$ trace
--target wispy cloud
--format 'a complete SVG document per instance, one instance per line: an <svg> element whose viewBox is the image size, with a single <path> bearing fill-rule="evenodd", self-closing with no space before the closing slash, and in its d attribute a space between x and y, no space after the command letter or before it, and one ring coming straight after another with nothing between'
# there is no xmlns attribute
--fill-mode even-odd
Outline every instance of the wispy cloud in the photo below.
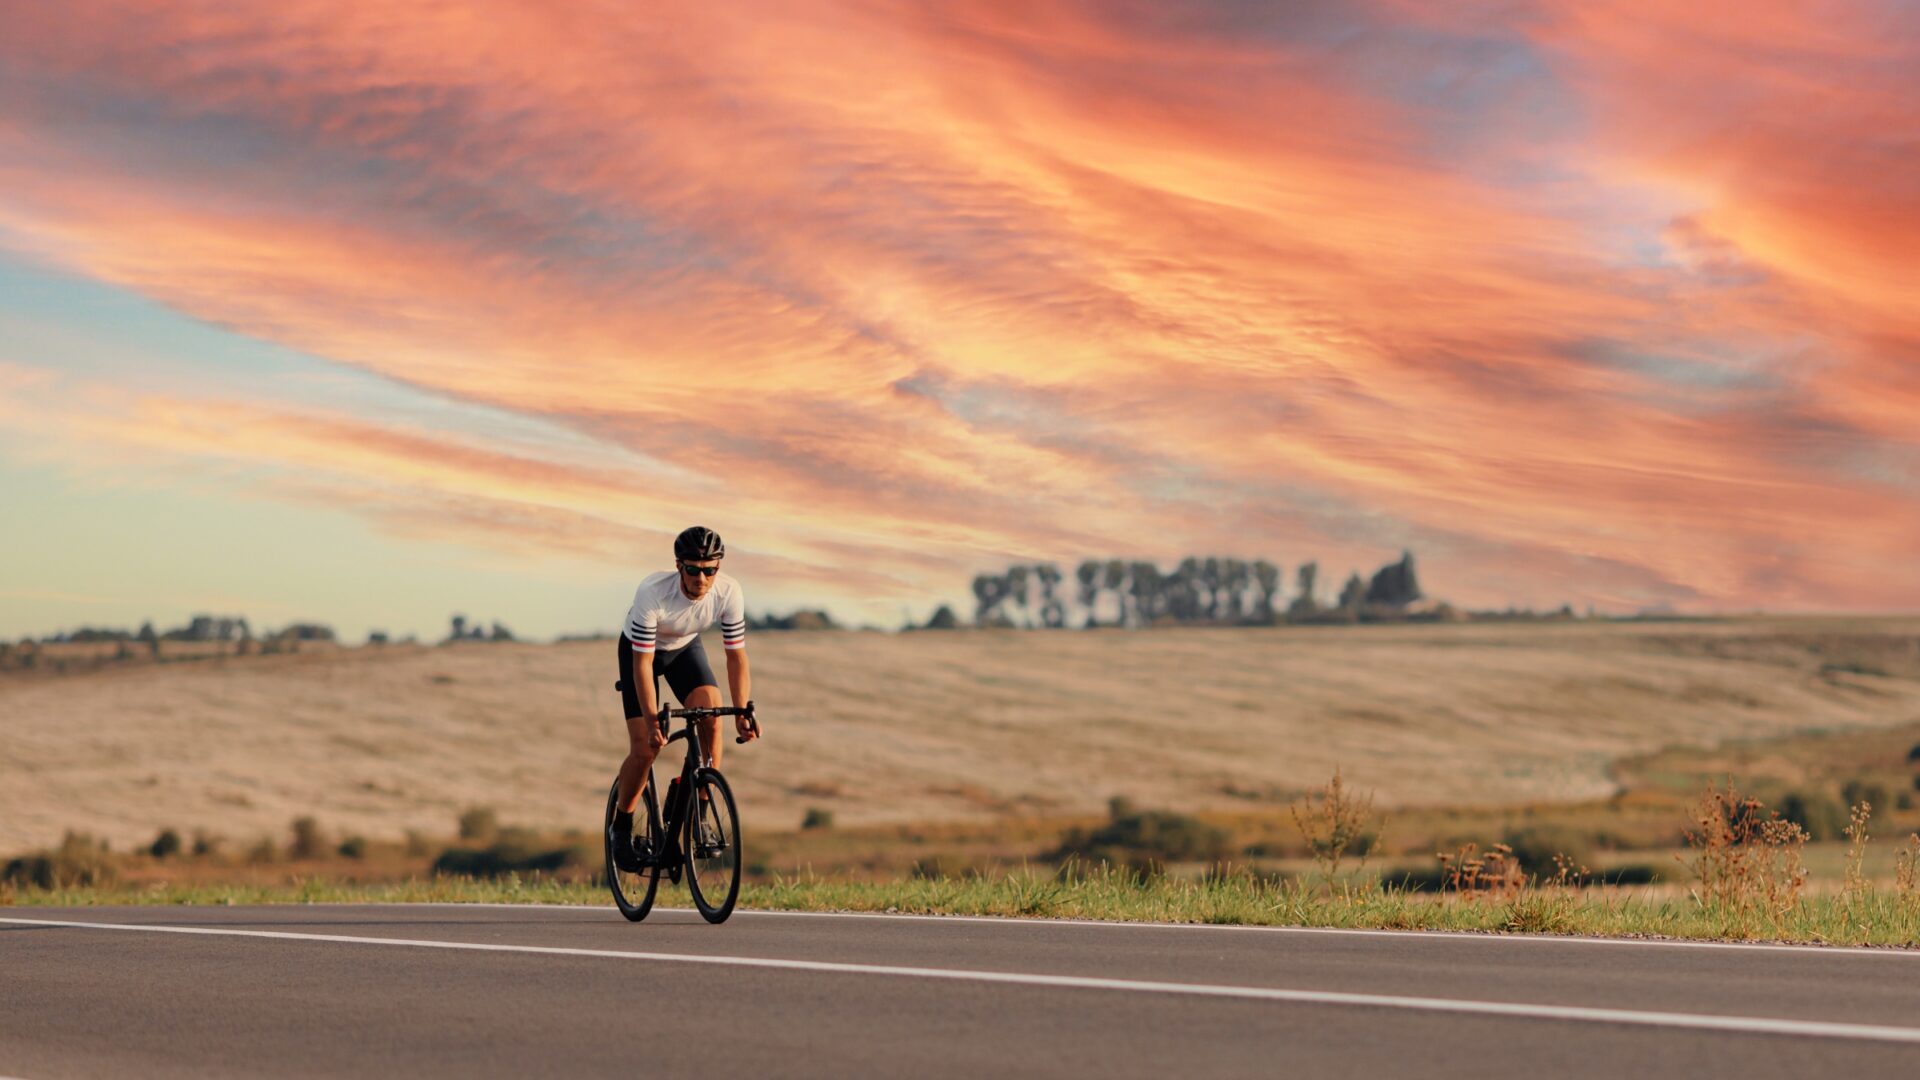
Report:
<svg viewBox="0 0 1920 1080"><path fill-rule="evenodd" d="M918 602L994 557L1218 549L1356 561L1418 543L1459 600L1911 608L1920 596L1900 539L1920 532L1916 159L1916 20L1906 6L1866 4L1817 16L1766 3L1723 18L1623 2L1487 4L1466 31L1395 3L1273 12L1244 5L996 4L665 5L613 18L587 5L441 5L343 14L335 4L81 3L23 13L0 51L0 233L19 248L207 320L445 397L539 419L606 447L611 466L245 401L122 401L139 439L230 460L259 454L325 481L313 496L431 536L505 536L614 559L631 527L719 504L791 572L834 590L833 568L882 552L886 588Z"/></svg>

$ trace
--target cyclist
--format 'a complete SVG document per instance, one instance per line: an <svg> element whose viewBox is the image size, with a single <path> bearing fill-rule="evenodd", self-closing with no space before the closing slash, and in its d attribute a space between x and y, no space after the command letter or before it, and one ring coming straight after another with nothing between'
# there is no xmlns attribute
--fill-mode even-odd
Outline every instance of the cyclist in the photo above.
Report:
<svg viewBox="0 0 1920 1080"><path fill-rule="evenodd" d="M707 528L695 525L679 533L673 546L677 569L650 574L637 588L618 647L620 680L630 745L619 774L619 804L609 837L618 867L635 872L645 858L662 853L635 851L631 840L634 814L645 779L666 738L659 725L656 678L663 676L683 707L706 708L721 706L720 692L699 635L718 620L721 628L729 688L735 707L744 707L752 695L745 643L745 610L743 592L735 578L718 570L726 549L719 535ZM717 717L702 722L701 737L715 767L719 764L722 748ZM757 738L757 730L746 717L736 717L736 729L742 741Z"/></svg>

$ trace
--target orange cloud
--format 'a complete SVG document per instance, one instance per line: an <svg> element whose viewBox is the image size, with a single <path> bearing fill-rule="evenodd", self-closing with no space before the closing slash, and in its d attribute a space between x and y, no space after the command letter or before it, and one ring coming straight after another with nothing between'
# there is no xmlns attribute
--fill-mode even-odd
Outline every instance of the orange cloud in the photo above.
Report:
<svg viewBox="0 0 1920 1080"><path fill-rule="evenodd" d="M898 560L897 588L935 596L971 564L1009 556L1225 549L1365 560L1407 543L1434 554L1469 603L1526 595L1631 604L1912 607L1920 591L1900 549L1920 524L1914 251L1913 147L1886 137L1920 108L1911 45L1864 6L1842 18L1764 4L1734 20L1640 3L1500 5L1468 33L1385 3L1339 14L1041 4L662 5L608 19L597 8L507 4L361 12L304 2L263 9L90 1L25 15L0 58L11 67L0 139L0 228L35 253L200 317L442 395L530 415L588 436L644 472L514 458L336 418L226 417L291 464L489 502L481 514L421 500L457 533L535 506L577 516L722 499L761 529L794 531L796 567L878 547ZM187 446L202 431L170 414L145 417L154 442Z"/></svg>

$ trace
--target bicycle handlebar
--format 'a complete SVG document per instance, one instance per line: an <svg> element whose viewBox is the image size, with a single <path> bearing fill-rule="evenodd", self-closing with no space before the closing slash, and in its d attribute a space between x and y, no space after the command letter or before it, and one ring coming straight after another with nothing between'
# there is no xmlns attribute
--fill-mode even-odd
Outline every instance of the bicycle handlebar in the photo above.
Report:
<svg viewBox="0 0 1920 1080"><path fill-rule="evenodd" d="M742 716L746 718L755 737L761 734L754 712L754 702L750 700L745 707L674 708L663 705L658 711L658 722L663 733L665 733L671 717L677 715L689 720L714 718L727 715ZM625 691L625 681L615 681L616 691ZM744 743L749 740L745 737L736 737L736 743Z"/></svg>
<svg viewBox="0 0 1920 1080"><path fill-rule="evenodd" d="M677 709L669 706L662 706L658 713L660 723L664 731L672 717L678 716L688 721L710 719L726 716L737 716L744 717L755 737L761 733L754 712L754 703L750 700L745 707L685 707ZM748 737L736 737L736 743L748 742Z"/></svg>

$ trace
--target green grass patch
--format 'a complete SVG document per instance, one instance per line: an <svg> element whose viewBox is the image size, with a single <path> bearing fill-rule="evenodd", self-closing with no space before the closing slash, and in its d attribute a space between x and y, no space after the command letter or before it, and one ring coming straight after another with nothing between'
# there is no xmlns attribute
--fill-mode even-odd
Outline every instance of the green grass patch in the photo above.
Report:
<svg viewBox="0 0 1920 1080"><path fill-rule="evenodd" d="M1364 928L1788 942L1920 947L1920 901L1899 892L1807 897L1779 914L1699 902L1689 896L1638 894L1626 890L1529 887L1510 896L1435 895L1376 889L1343 893L1240 873L1193 880L1104 869L1073 877L1035 869L995 875L868 881L792 878L745 887L741 907L762 910L845 911L1202 924ZM513 903L612 906L604 890L595 884L512 877L488 880L446 878L376 885L310 881L288 886L207 885L18 889L0 895L0 903L23 906L190 905L310 903ZM663 890L663 904L685 906L680 890Z"/></svg>

